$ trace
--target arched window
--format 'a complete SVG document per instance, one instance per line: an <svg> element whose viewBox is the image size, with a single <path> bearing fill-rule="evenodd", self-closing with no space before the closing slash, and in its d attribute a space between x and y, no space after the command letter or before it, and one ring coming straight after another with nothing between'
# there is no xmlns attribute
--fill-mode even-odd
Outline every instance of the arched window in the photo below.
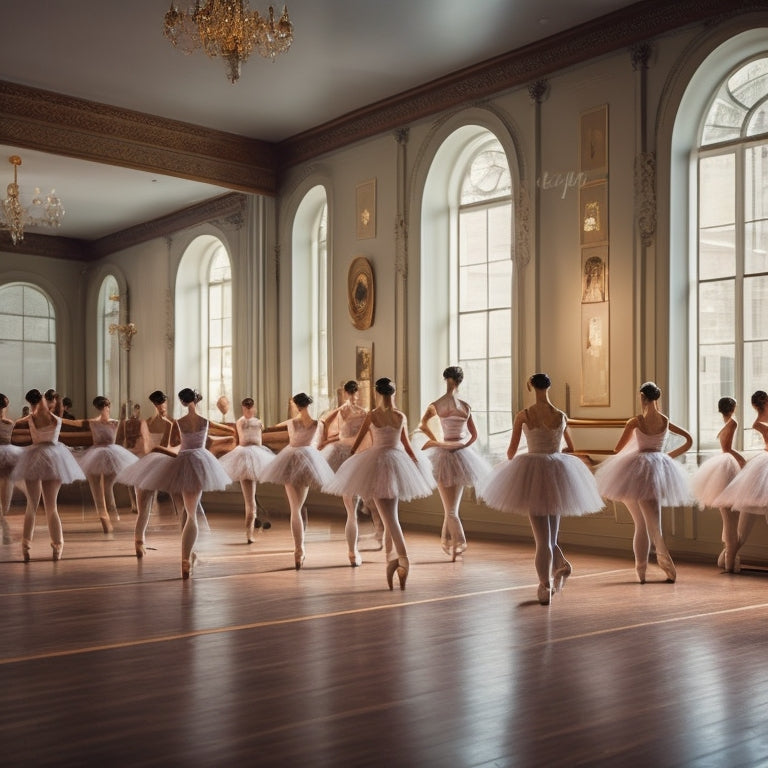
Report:
<svg viewBox="0 0 768 768"><path fill-rule="evenodd" d="M10 412L19 416L24 403L23 398L25 393L34 387L43 391L56 385L56 329L55 312L51 301L41 290L31 284L11 283L0 287L0 370L13 373L4 377L2 386L11 403Z"/></svg>
<svg viewBox="0 0 768 768"><path fill-rule="evenodd" d="M464 370L463 397L471 404L478 431L480 448L489 455L502 456L508 445L512 424L512 304L513 208L511 175L505 151L496 137L488 130L477 126L466 126L452 133L437 152L425 185L422 231L421 323L422 377L422 401L427 402L435 397L434 383L445 366L458 363Z"/></svg>
<svg viewBox="0 0 768 768"><path fill-rule="evenodd" d="M98 306L99 317L98 324L99 331L97 339L98 369L98 392L117 404L120 400L120 358L119 335L109 329L120 323L120 305L119 288L114 275L107 275L102 282L99 293Z"/></svg>
<svg viewBox="0 0 768 768"><path fill-rule="evenodd" d="M698 330L698 415L700 448L715 448L717 433L722 425L715 406L720 396L731 395L747 405L754 390L768 388L768 55L741 65L720 86L702 123L698 160L698 244L696 261ZM748 428L744 432L744 448L763 447L762 437Z"/></svg>
<svg viewBox="0 0 768 768"><path fill-rule="evenodd" d="M318 413L329 406L328 369L328 308L327 304L328 284L328 209L325 188L317 185L305 195L296 213L292 237L292 383L292 392L305 391L310 393L318 405Z"/></svg>
<svg viewBox="0 0 768 768"><path fill-rule="evenodd" d="M215 409L216 401L223 396L232 401L232 285L231 270L229 258L223 246L219 246L215 250L208 271L208 373L209 413L211 418L220 419L222 415Z"/></svg>

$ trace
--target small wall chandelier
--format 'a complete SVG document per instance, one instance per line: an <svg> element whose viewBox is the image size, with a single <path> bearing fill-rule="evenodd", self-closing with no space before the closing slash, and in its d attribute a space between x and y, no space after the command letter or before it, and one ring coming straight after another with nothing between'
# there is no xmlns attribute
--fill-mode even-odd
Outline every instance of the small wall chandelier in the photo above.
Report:
<svg viewBox="0 0 768 768"><path fill-rule="evenodd" d="M240 78L241 64L246 61L255 48L262 57L274 60L276 56L287 51L293 42L293 27L285 6L277 22L274 17L274 9L270 5L267 18L261 16L258 11L251 11L247 0L208 0L204 2L196 1L194 7L182 11L177 8L175 0L171 0L170 10L165 14L163 33L172 45L186 54L201 48L210 58L221 57L225 61L228 79L234 84Z"/></svg>
<svg viewBox="0 0 768 768"><path fill-rule="evenodd" d="M64 207L53 189L42 198L39 187L34 189L34 195L30 206L26 207L21 203L18 181L18 168L22 163L21 157L12 154L8 159L14 169L13 182L7 186L7 196L2 202L2 209L0 219L0 229L9 230L12 243L15 245L24 238L24 227L29 226L43 226L58 228L65 213Z"/></svg>

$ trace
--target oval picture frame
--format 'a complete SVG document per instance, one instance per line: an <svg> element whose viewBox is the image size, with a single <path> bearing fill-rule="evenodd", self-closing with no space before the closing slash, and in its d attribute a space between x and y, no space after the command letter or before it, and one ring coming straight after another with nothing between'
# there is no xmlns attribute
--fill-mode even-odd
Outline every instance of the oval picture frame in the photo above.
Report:
<svg viewBox="0 0 768 768"><path fill-rule="evenodd" d="M353 259L348 272L348 303L350 316L353 326L360 330L365 330L371 327L373 322L375 289L374 284L374 277L372 267L367 258L360 256Z"/></svg>

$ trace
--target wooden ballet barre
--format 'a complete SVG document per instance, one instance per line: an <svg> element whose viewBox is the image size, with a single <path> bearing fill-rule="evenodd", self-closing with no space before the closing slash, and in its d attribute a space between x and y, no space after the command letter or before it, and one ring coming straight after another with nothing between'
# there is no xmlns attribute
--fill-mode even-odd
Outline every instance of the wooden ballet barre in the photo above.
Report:
<svg viewBox="0 0 768 768"><path fill-rule="evenodd" d="M629 419L619 418L593 419L573 418L567 418L567 426L574 428L623 428Z"/></svg>

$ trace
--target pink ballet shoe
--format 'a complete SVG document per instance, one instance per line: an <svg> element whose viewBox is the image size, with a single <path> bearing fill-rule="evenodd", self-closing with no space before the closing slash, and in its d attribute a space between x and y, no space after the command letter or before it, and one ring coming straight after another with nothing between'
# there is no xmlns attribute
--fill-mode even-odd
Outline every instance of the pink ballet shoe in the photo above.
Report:
<svg viewBox="0 0 768 768"><path fill-rule="evenodd" d="M181 565L182 575L182 579L186 580L190 578L194 565L197 559L196 553L193 552L191 555L189 560L183 559Z"/></svg>
<svg viewBox="0 0 768 768"><path fill-rule="evenodd" d="M444 553L450 557L453 557L453 554L450 539L443 538L441 541L441 548Z"/></svg>
<svg viewBox="0 0 768 768"><path fill-rule="evenodd" d="M717 565L720 569L725 570L726 568L726 551L724 548L720 553L717 560Z"/></svg>
<svg viewBox="0 0 768 768"><path fill-rule="evenodd" d="M146 553L145 545L143 541L138 541L138 539L135 543L135 549L136 557L140 559L144 557Z"/></svg>
<svg viewBox="0 0 768 768"><path fill-rule="evenodd" d="M30 554L31 544L30 540L22 540L22 550L23 558L24 562L29 562L31 558Z"/></svg>
<svg viewBox="0 0 768 768"><path fill-rule="evenodd" d="M110 520L108 516L100 516L100 520L104 533L113 533L113 527Z"/></svg>
<svg viewBox="0 0 768 768"><path fill-rule="evenodd" d="M676 569L670 556L657 553L657 563L664 572L667 577L667 582L672 583L676 582Z"/></svg>
<svg viewBox="0 0 768 768"><path fill-rule="evenodd" d="M401 590L404 590L409 570L409 561L407 557L400 557L397 561L397 567L396 571L398 578Z"/></svg>
<svg viewBox="0 0 768 768"><path fill-rule="evenodd" d="M63 548L63 543L57 544L51 543L52 551L52 558L54 562L58 561L62 558Z"/></svg>
<svg viewBox="0 0 768 768"><path fill-rule="evenodd" d="M566 581L572 573L572 565L567 561L563 561L555 570L553 574L553 579L554 589L556 592L560 592L564 589Z"/></svg>
<svg viewBox="0 0 768 768"><path fill-rule="evenodd" d="M636 571L638 579L641 584L646 584L646 576L647 564L642 565L636 565Z"/></svg>
<svg viewBox="0 0 768 768"><path fill-rule="evenodd" d="M360 554L356 552L349 552L348 556L351 567L358 567L362 565L362 558Z"/></svg>
<svg viewBox="0 0 768 768"><path fill-rule="evenodd" d="M305 552L301 549L296 549L294 553L295 566L295 570L298 571L302 568L305 560Z"/></svg>
<svg viewBox="0 0 768 768"><path fill-rule="evenodd" d="M550 605L552 592L553 591L549 584L540 583L537 590L537 596L538 600L541 605Z"/></svg>
<svg viewBox="0 0 768 768"><path fill-rule="evenodd" d="M394 575L398 568L399 563L397 558L395 558L387 561L386 570L386 576L389 589L393 591L393 581Z"/></svg>

